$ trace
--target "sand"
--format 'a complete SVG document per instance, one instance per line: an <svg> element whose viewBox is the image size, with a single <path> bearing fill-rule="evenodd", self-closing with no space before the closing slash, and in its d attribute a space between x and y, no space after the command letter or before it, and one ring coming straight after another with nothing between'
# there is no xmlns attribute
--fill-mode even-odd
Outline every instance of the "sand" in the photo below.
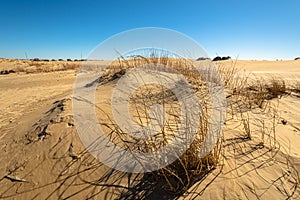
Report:
<svg viewBox="0 0 300 200"><path fill-rule="evenodd" d="M280 120L276 122L276 141L271 139L265 141L264 145L260 143L261 137L260 127L253 128L252 139L247 141L240 136L243 128L237 119L231 118L229 114L223 131L224 137L223 159L218 166L204 177L196 181L184 193L172 194L153 184L150 179L142 175L122 173L114 170L100 163L86 151L78 136L72 114L72 91L79 63L56 62L49 62L41 64L38 71L36 64L30 61L10 60L0 59L0 71L7 70L12 70L16 72L5 75L0 75L0 110L0 146L1 154L0 177L0 198L7 199L88 199L126 199L130 198L169 199L175 198L184 199L285 199L289 198L298 199L300 194L298 173L300 169L300 102L299 93L292 93L270 100L274 105L278 104L277 113ZM271 75L294 83L300 78L300 61L236 61L237 68L251 72L256 76L266 77ZM251 111L252 122L259 119L269 122L273 119L258 109ZM111 82L97 88L99 93L109 94L115 83ZM223 61L219 64L230 67L235 61ZM43 65L48 65L47 72L41 70Z"/></svg>

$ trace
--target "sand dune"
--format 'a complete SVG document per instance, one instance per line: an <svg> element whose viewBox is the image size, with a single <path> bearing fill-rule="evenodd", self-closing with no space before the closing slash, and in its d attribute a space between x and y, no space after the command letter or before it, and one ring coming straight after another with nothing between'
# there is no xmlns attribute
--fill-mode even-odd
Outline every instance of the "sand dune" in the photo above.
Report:
<svg viewBox="0 0 300 200"><path fill-rule="evenodd" d="M274 98L269 101L276 109L276 121L273 123L273 118L272 112L264 112L261 108L256 107L247 111L251 128L251 139L244 136L245 129L238 116L231 115L230 110L227 114L226 124L223 130L224 135L221 161L216 168L203 176L194 180L190 187L183 192L176 194L167 191L164 186L165 182L158 180L150 174L127 174L112 169L102 164L86 151L77 134L72 111L72 89L80 63L50 62L37 64L32 61L8 60L0 59L0 71L13 69L14 73L0 76L0 109L0 146L1 150L0 181L0 198L7 199L63 199L67 198L76 199L137 199L141 198L152 199L250 199L298 199L300 194L299 184L300 156L300 106L299 91L290 91L278 98ZM229 67L235 63L236 67L254 73L250 76L261 77L267 77L271 75L277 78L285 79L290 86L296 83L300 76L300 61L231 61L219 61L218 65ZM117 80L103 84L97 91L109 95ZM109 103L102 98L103 108ZM272 127L275 122L276 127L273 131ZM266 131L264 137L261 130ZM266 129L261 128L266 125Z"/></svg>

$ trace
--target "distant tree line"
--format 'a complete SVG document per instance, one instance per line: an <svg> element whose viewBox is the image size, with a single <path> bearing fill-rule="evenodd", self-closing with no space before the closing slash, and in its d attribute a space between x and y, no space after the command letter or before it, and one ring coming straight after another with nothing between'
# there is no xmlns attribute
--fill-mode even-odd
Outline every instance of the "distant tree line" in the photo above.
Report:
<svg viewBox="0 0 300 200"><path fill-rule="evenodd" d="M44 59L34 58L29 60L34 61L40 61L49 62L50 60L48 59ZM87 59L73 59L75 60L70 59L66 59L66 61L69 61L69 62L73 61L77 62L75 61L87 61ZM52 62L53 61L65 61L64 59L56 59L58 60L54 59L51 59Z"/></svg>
<svg viewBox="0 0 300 200"><path fill-rule="evenodd" d="M211 61L217 61L228 60L232 58L230 56L222 57L218 56L216 57ZM200 58L196 59L197 61L206 60L212 60L210 58L204 57L198 57Z"/></svg>
<svg viewBox="0 0 300 200"><path fill-rule="evenodd" d="M230 56L222 57L218 56L216 57L211 61L217 61L228 60L232 58Z"/></svg>

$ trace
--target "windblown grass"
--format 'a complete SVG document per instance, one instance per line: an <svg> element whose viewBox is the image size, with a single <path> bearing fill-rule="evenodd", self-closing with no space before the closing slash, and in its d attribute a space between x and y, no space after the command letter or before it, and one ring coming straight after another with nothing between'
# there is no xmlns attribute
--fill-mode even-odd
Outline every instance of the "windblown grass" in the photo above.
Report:
<svg viewBox="0 0 300 200"><path fill-rule="evenodd" d="M159 182L164 180L165 184L163 184L166 190L172 191L174 193L180 193L188 188L197 178L201 177L217 166L221 155L221 145L222 139L220 138L212 152L203 158L199 157L202 144L208 131L209 123L211 123L209 116L211 112L211 98L205 85L205 80L197 73L195 73L195 68L192 63L184 59L178 58L156 57L147 58L141 57L137 57L129 60L122 60L114 61L100 80L102 82L106 80L113 80L119 77L117 74L122 74L131 69L148 64L152 64L156 66L165 66L164 70L160 68L157 70L166 73L178 73L184 76L193 89L198 99L198 102L201 108L199 112L201 116L199 120L200 127L197 132L191 133L193 124L189 123L190 119L186 119L185 134L186 139L195 133L195 139L184 154L180 156L175 162L156 171L152 172ZM130 108L133 120L141 126L149 125L150 122L160 117L149 115L149 108L155 104L160 104L164 109L166 113L164 126L162 127L161 131L146 140L142 140L132 137L128 137L128 134L119 128L111 117L107 116L105 125L110 138L115 138L114 142L131 151L138 152L148 152L155 151L171 142L179 130L182 118L180 106L177 98L170 88L166 88L158 84L145 85L138 89L131 97L130 104Z"/></svg>
<svg viewBox="0 0 300 200"><path fill-rule="evenodd" d="M195 66L186 59L162 57L156 55L150 58L146 58L141 56L130 59L122 59L112 62L102 77L98 78L101 84L118 79L129 70L144 65L152 63L156 64L165 65L183 75L192 87L196 94L201 108L200 112L201 116L199 120L200 128L195 133L195 139L184 154L171 164L151 173L156 181L160 183L164 189L175 194L181 194L188 190L193 184L207 175L208 173L217 168L221 169L223 164L224 146L224 139L223 134L232 134L227 130L222 134L213 150L203 158L199 157L199 153L204 140L208 131L212 109L210 96L205 81L201 75L195 73ZM277 141L276 136L276 127L280 120L277 109L277 105L272 103L272 99L280 98L283 95L287 94L288 89L284 80L278 79L265 79L254 77L252 75L238 69L233 62L232 67L217 66L225 88L227 103L227 116L226 123L233 121L241 126L239 138L243 141L251 140L260 148L267 148L274 152L274 157L281 147ZM174 94L168 88L155 85L146 85L140 88L132 95L130 100L132 116L133 120L141 126L148 125L153 118L149 114L149 108L154 104L159 104L163 106L166 111L167 119L160 133L145 140L141 140L131 137L119 127L109 114L102 113L106 119L102 120L102 126L104 126L108 135L112 140L123 148L136 152L148 152L155 151L168 143L177 133L181 118L180 107ZM299 178L291 160L287 159L287 163L294 172L293 181L296 185L299 183ZM188 119L185 133L187 137L192 134ZM100 112L104 111L99 108ZM165 70L169 73L173 72ZM297 190L297 186L293 189Z"/></svg>

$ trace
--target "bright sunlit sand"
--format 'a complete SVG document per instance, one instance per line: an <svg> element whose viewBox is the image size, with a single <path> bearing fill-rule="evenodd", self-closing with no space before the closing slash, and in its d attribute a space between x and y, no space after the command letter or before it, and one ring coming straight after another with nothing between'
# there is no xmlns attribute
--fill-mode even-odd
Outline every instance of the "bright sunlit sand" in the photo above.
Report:
<svg viewBox="0 0 300 200"><path fill-rule="evenodd" d="M59 69L56 62L46 62L47 71L32 69L33 65L39 65L43 70L43 63L34 61L7 60L2 58L0 65L0 70L14 70L14 72L0 76L1 103L0 142L2 151L0 172L1 180L0 185L2 198L17 198L30 199L36 196L40 199L75 197L81 199L94 195L98 198L130 198L137 197L158 198L163 195L169 198L195 198L228 199L260 198L264 199L277 198L283 199L290 197L297 198L299 194L298 184L299 180L298 171L300 167L300 117L299 113L300 101L300 78L299 61L251 61L233 60L216 62L224 80L230 81L226 84L227 106L226 124L223 129L218 160L208 171L201 169L206 173L189 180L188 187L184 188L182 184L164 185L164 179L157 180L151 175L128 174L115 171L100 163L86 151L77 134L72 111L72 89L81 62L61 62ZM99 96L96 101L101 109L97 111L101 123L106 125L106 131L111 130L113 125L108 120L103 113L110 114L109 101L112 90L118 79L112 79L108 78L97 89ZM234 75L243 74L251 79L241 85L233 81ZM278 91L272 90L272 81L284 81L285 86L281 85ZM172 183L173 176L166 174ZM234 70L234 74L223 73ZM262 91L258 91L260 86L264 87ZM248 95L254 96L246 101ZM177 192L172 191L177 187Z"/></svg>

